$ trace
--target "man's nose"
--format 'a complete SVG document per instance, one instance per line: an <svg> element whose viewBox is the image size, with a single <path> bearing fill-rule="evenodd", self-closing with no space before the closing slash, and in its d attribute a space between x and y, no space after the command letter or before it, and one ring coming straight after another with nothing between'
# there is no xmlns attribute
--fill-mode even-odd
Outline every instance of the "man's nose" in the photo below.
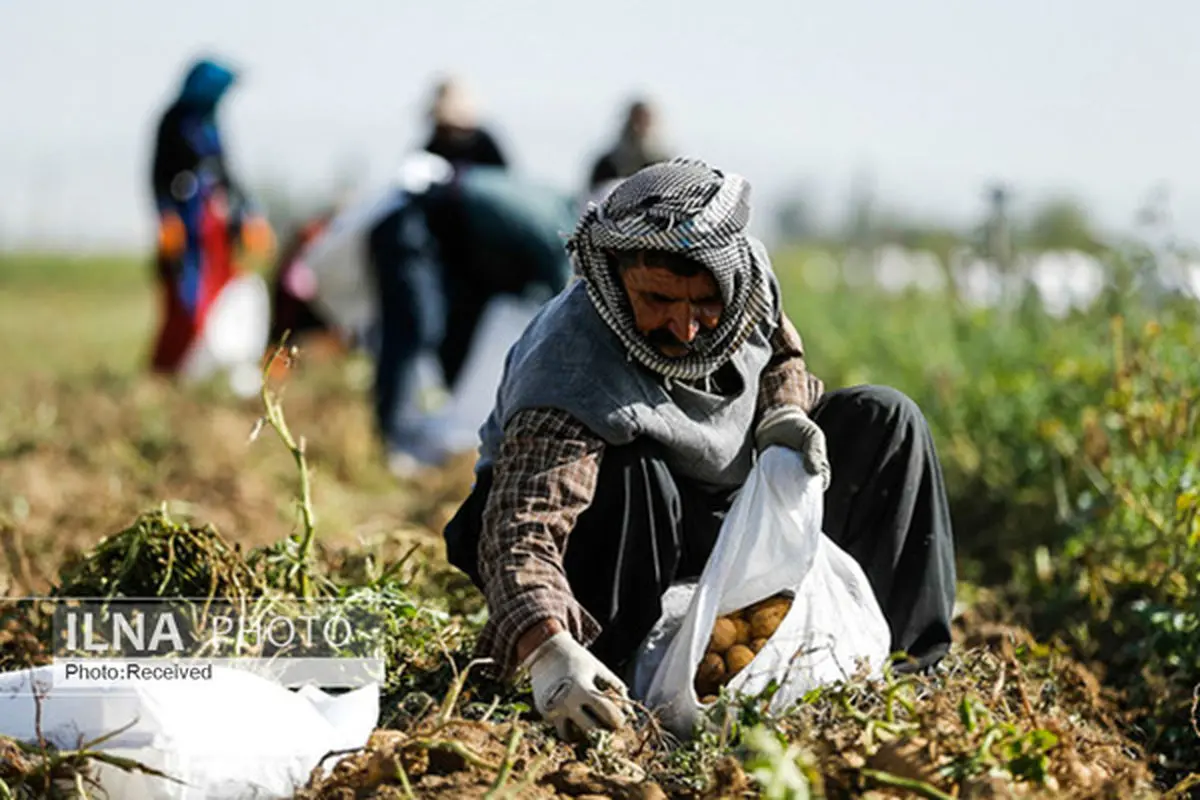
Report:
<svg viewBox="0 0 1200 800"><path fill-rule="evenodd" d="M695 307L688 303L681 303L671 316L668 322L668 328L675 337L684 343L691 343L697 335L700 327L699 318L699 310Z"/></svg>

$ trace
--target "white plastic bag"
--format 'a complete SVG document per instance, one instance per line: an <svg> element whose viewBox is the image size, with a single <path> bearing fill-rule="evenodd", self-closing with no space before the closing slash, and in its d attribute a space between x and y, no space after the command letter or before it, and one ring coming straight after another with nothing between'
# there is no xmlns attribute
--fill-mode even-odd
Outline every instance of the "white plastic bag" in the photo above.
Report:
<svg viewBox="0 0 1200 800"><path fill-rule="evenodd" d="M820 481L806 472L800 455L781 446L766 449L733 503L676 634L653 671L643 699L647 706L660 712L667 728L680 737L691 736L703 709L692 686L696 670L705 653L715 619L783 591L793 595L793 604L779 627L748 666L726 685L731 691L751 697L764 691L773 679L780 685L770 704L771 711L782 711L815 687L848 678L856 672L860 658L867 661L872 672L878 672L889 656L890 630L860 565L822 533L823 501Z"/></svg>
<svg viewBox="0 0 1200 800"><path fill-rule="evenodd" d="M429 438L446 452L463 452L479 445L479 430L491 412L502 376L504 363L509 349L519 338L540 307L539 302L512 295L498 295L490 300L484 310L473 336L469 352L461 370L454 390L445 404L429 417L426 424Z"/></svg>
<svg viewBox="0 0 1200 800"><path fill-rule="evenodd" d="M693 581L678 583L668 588L661 599L662 613L659 620L641 644L628 675L624 676L633 696L640 699L647 697L650 685L672 642L686 618L697 584Z"/></svg>
<svg viewBox="0 0 1200 800"><path fill-rule="evenodd" d="M372 226L406 199L399 188L390 183L367 194L358 202L336 215L327 227L298 256L315 277L316 285L312 303L320 313L346 332L368 330L378 317L378 294L369 259L367 236Z"/></svg>
<svg viewBox="0 0 1200 800"><path fill-rule="evenodd" d="M203 381L223 372L228 376L232 390L240 396L250 396L259 389L260 363L268 343L270 320L270 296L265 281L258 274L248 273L234 278L223 287L210 310L203 329L185 356L180 372L186 381Z"/></svg>
<svg viewBox="0 0 1200 800"><path fill-rule="evenodd" d="M299 257L316 279L313 303L321 313L345 331L367 331L378 318L377 288L370 264L367 237L372 227L401 204L407 202L410 195L424 193L431 185L448 182L453 176L453 168L444 158L420 151L406 155L396 173L381 185L364 190L357 201L337 214L321 234L303 250Z"/></svg>
<svg viewBox="0 0 1200 800"><path fill-rule="evenodd" d="M379 686L369 685L336 697L308 686L295 693L249 670L214 666L211 680L171 680L111 683L72 687L59 664L0 675L0 733L21 741L37 742L35 693L41 696L41 732L52 745L69 749L134 724L95 749L134 760L184 781L186 786L142 773L129 773L101 764L94 765L99 783L111 798L158 800L193 800L217 798L276 798L292 796L328 752L363 747L379 718ZM332 768L333 758L322 766Z"/></svg>

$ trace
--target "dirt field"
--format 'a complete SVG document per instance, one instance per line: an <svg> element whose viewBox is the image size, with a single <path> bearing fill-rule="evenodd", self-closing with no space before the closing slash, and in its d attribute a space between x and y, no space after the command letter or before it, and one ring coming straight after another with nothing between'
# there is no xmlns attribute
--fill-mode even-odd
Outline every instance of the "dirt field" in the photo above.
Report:
<svg viewBox="0 0 1200 800"><path fill-rule="evenodd" d="M452 612L449 626L411 632L388 666L402 676L390 684L381 725L367 750L315 779L303 797L740 797L744 796L1107 797L1157 796L1150 761L1130 737L1118 699L1088 668L1014 624L987 593L967 588L954 654L936 676L829 690L781 720L768 717L756 704L713 712L718 731L685 745L670 742L644 713L628 736L601 737L584 747L557 743L529 711L530 697L469 677L455 689L454 673L465 665L480 598L445 562L439 530L471 485L471 454L443 472L400 484L383 470L370 428L363 365L355 361L318 364L302 361L289 378L283 402L290 427L308 441L322 570L351 576L366 555L383 564L415 549L403 568L404 590L419 603ZM238 401L216 387L184 388L139 373L154 308L136 264L98 262L56 268L49 262L0 265L0 337L7 343L0 370L0 545L0 593L9 597L46 593L65 566L85 557L102 537L124 529L141 512L165 505L170 514L211 524L245 550L279 541L295 531L296 467L278 440L269 434L248 440L263 409L257 400ZM46 766L0 742L0 782L29 791ZM12 656L16 639L0 644Z"/></svg>

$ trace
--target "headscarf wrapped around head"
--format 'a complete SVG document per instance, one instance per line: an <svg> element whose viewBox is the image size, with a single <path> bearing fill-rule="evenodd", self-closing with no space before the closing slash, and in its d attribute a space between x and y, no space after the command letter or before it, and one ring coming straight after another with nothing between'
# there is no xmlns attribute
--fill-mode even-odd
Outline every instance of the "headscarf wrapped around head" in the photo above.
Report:
<svg viewBox="0 0 1200 800"><path fill-rule="evenodd" d="M750 186L742 176L720 171L697 159L680 158L647 167L617 185L601 204L591 204L581 218L567 246L575 266L599 315L620 339L632 358L664 377L691 381L711 375L727 361L774 309L765 247L745 232L750 212ZM725 306L716 329L699 333L689 354L676 358L664 355L638 331L625 290L609 254L613 251L657 250L676 253L698 262L713 275Z"/></svg>
<svg viewBox="0 0 1200 800"><path fill-rule="evenodd" d="M209 59L201 59L193 64L184 79L179 98L181 104L202 110L212 111L221 99L236 80L236 73L230 68Z"/></svg>

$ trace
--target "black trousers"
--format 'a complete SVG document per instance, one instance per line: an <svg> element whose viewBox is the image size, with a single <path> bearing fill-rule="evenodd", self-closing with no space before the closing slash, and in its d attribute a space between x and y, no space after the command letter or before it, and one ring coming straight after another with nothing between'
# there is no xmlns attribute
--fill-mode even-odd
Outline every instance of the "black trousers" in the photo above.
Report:
<svg viewBox="0 0 1200 800"><path fill-rule="evenodd" d="M953 535L940 465L929 429L917 405L903 394L887 387L861 386L826 393L811 413L826 435L833 479L825 497L824 532L862 565L890 626L893 651L906 651L913 660L906 669L920 669L937 662L949 649L956 580ZM604 662L619 672L661 615L660 597L673 582L698 577L714 544L733 493L717 496L670 472L654 444L638 442L604 450L596 495L569 536L563 565L576 599L596 618L604 630L591 649ZM486 471L445 531L449 560L480 585L476 546L492 476Z"/></svg>
<svg viewBox="0 0 1200 800"><path fill-rule="evenodd" d="M377 427L389 448L404 449L421 448L423 414L417 408L418 372L417 359L423 352L436 352L447 386L453 389L463 367L485 307L498 292L463 277L461 263L446 257L459 251L439 246L436 236L440 229L431 228L421 207L409 203L388 214L369 232L368 243L380 305L380 348L376 366L374 396Z"/></svg>

